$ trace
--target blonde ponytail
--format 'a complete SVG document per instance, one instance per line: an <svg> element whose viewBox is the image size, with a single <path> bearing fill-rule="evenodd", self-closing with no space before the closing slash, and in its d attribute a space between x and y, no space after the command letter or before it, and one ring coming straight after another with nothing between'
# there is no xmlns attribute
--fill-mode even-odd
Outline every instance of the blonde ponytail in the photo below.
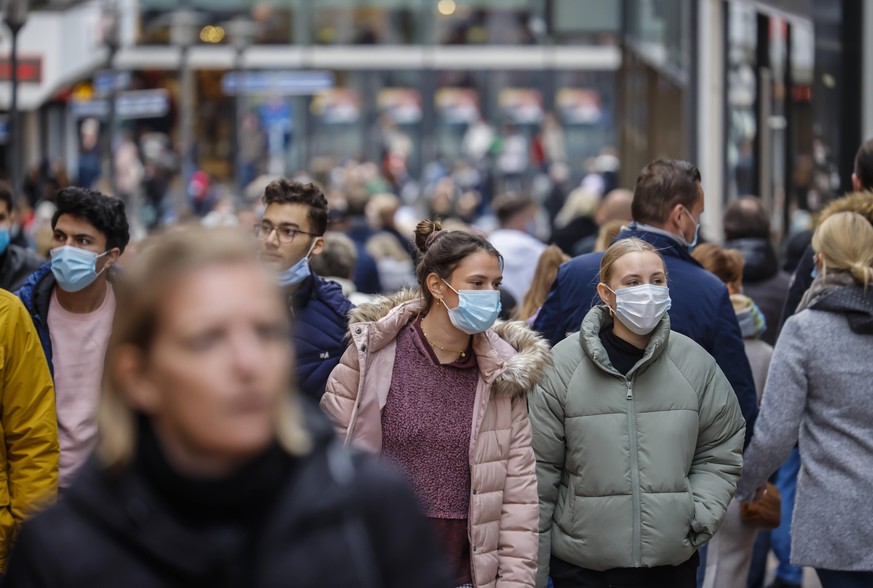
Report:
<svg viewBox="0 0 873 588"><path fill-rule="evenodd" d="M872 281L873 283L873 267L857 261L850 266L849 271L856 282L862 285L865 290Z"/></svg>
<svg viewBox="0 0 873 588"><path fill-rule="evenodd" d="M813 249L819 254L825 273L833 271L848 272L857 283L866 287L873 282L873 227L866 218L855 212L840 212L830 216L816 229L812 242Z"/></svg>

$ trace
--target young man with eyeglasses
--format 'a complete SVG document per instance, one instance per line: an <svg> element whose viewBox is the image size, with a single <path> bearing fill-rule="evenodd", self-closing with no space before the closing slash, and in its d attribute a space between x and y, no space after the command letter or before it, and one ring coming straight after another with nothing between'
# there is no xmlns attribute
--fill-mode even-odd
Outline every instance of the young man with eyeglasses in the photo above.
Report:
<svg viewBox="0 0 873 588"><path fill-rule="evenodd" d="M278 283L287 293L292 320L292 338L296 355L297 380L300 391L317 402L323 395L327 378L345 351L349 312L353 306L343 294L339 284L325 280L311 272L309 260L323 251L328 218L328 205L324 194L318 186L280 179L269 183L262 198L266 208L261 222L255 225L254 232L259 241L259 254L262 262L276 272Z"/></svg>

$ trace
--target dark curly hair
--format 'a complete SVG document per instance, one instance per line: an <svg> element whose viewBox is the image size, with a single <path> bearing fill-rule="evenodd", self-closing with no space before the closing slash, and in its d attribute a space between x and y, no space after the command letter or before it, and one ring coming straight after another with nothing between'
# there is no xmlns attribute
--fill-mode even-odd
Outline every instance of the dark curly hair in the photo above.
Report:
<svg viewBox="0 0 873 588"><path fill-rule="evenodd" d="M107 250L118 247L122 253L129 242L130 236L128 221L126 215L124 202L119 199L94 190L78 187L69 187L58 191L56 198L56 204L57 208L52 218L51 227L55 228L59 218L63 215L67 214L86 221L93 226L107 238Z"/></svg>
<svg viewBox="0 0 873 588"><path fill-rule="evenodd" d="M424 220L419 222L414 233L416 247L420 252L416 275L422 295L429 307L433 302L433 297L426 285L427 276L434 272L441 278L447 281L460 262L469 255L481 250L498 258L502 272L503 258L490 242L482 236L466 231L443 231L440 222L436 220Z"/></svg>
<svg viewBox="0 0 873 588"><path fill-rule="evenodd" d="M262 201L267 207L271 204L303 204L308 206L310 223L312 232L317 235L324 235L328 222L328 203L322 189L313 183L306 184L281 178L270 182L265 189Z"/></svg>

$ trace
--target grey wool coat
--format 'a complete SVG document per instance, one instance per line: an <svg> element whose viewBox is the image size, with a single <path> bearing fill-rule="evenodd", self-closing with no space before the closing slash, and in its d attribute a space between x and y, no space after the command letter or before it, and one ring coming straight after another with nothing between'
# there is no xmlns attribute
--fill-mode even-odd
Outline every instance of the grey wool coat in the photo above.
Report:
<svg viewBox="0 0 873 588"><path fill-rule="evenodd" d="M745 454L745 470L737 495L746 499L782 464L799 438L801 462L792 527L791 564L844 571L873 571L873 399L873 288L864 293L858 285L829 290L786 322L776 345L753 439Z"/></svg>
<svg viewBox="0 0 873 588"><path fill-rule="evenodd" d="M550 555L577 566L593 570L678 565L686 560L720 528L740 475L745 426L735 394L713 358L690 338L671 331L669 317L665 316L654 331L643 358L624 376L614 369L599 338L600 330L613 324L606 307L599 306L587 313L579 334L568 337L553 348L553 366L528 398L540 500L540 550L537 586L546 587Z"/></svg>

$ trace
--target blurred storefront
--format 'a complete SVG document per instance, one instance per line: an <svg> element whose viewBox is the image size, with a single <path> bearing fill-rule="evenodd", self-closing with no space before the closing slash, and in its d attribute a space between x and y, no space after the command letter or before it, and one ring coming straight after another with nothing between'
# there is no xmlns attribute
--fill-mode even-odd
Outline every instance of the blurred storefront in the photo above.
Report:
<svg viewBox="0 0 873 588"><path fill-rule="evenodd" d="M546 118L553 116L565 125L567 160L580 175L585 159L615 145L616 75L620 62L621 4L609 0L291 0L140 0L138 43L119 54L120 67L136 71L166 71L170 78L187 65L197 72L192 101L196 165L223 179L233 178L235 159L271 161L258 150L282 148L283 172L292 173L324 159L365 158L380 163L388 151L401 154L413 175L420 173L426 164L440 158L450 161L463 154L470 127L484 120L497 135L510 128L532 142ZM310 93L246 92L240 99L222 92L222 78L240 67L257 72L325 71L332 75L332 87ZM180 8L195 16L188 47L180 51L173 30ZM254 24L246 47L235 46L231 22L243 19ZM251 141L251 136L266 135L282 125L281 141ZM181 84L170 85L176 114L182 113Z"/></svg>

